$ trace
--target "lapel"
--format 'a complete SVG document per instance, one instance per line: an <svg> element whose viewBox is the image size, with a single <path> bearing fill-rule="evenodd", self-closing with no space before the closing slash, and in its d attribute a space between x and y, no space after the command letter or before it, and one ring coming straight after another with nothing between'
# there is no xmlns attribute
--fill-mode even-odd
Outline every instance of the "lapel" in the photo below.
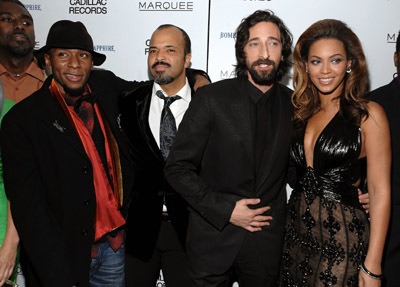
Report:
<svg viewBox="0 0 400 287"><path fill-rule="evenodd" d="M88 160L89 160L82 144L79 137L61 108L51 94L49 88L51 81L51 77L49 77L42 86L41 91L41 98L40 103L44 111L38 115L41 120L45 123L51 133L56 137L61 137L67 142L80 154Z"/></svg>
<svg viewBox="0 0 400 287"><path fill-rule="evenodd" d="M157 159L163 164L165 163L159 148L155 139L151 131L149 123L149 114L153 84L146 86L140 97L136 100L136 112L138 125L144 139L147 143L150 149Z"/></svg>
<svg viewBox="0 0 400 287"><path fill-rule="evenodd" d="M291 136L291 130L287 130L291 125L291 118L289 112L289 104L286 99L287 95L282 91L278 84L276 84L274 93L275 93L274 97L277 102L274 106L273 112L268 118L271 122L270 126L274 126L269 132L267 136L271 138L272 145L267 146L263 153L263 158L260 164L259 171L256 178L256 190L258 191L270 174L274 167L274 163L279 159L276 158L280 155L279 150L281 149L281 145L284 144L284 139Z"/></svg>
<svg viewBox="0 0 400 287"><path fill-rule="evenodd" d="M238 135L242 140L244 147L249 159L250 163L254 166L254 141L250 116L249 106L249 102L248 98L245 84L246 78L241 77L235 81L232 89L232 100L230 106L233 114L235 125L237 128Z"/></svg>
<svg viewBox="0 0 400 287"><path fill-rule="evenodd" d="M130 158L130 154L127 139L123 136L120 122L120 118L119 115L115 114L115 109L113 112L110 108L109 110L107 103L104 103L102 99L101 92L94 92L97 94L98 98L98 103L104 117L103 121L107 121L107 122L116 141L117 142L120 155L120 157L123 153L126 157L126 158ZM109 96L116 96L114 95L106 95Z"/></svg>

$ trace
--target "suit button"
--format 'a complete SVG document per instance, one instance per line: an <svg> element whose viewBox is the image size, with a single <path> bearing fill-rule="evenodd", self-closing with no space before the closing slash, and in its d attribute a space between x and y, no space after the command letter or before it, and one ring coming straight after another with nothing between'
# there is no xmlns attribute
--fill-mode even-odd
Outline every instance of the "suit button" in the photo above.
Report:
<svg viewBox="0 0 400 287"><path fill-rule="evenodd" d="M82 232L82 236L88 236L88 232L85 228Z"/></svg>
<svg viewBox="0 0 400 287"><path fill-rule="evenodd" d="M87 166L84 166L82 169L82 173L87 174L89 170Z"/></svg>
<svg viewBox="0 0 400 287"><path fill-rule="evenodd" d="M89 205L89 200L87 199L83 201L84 206L85 205Z"/></svg>
<svg viewBox="0 0 400 287"><path fill-rule="evenodd" d="M162 190L158 190L157 193L157 195L161 197L164 196L164 191Z"/></svg>

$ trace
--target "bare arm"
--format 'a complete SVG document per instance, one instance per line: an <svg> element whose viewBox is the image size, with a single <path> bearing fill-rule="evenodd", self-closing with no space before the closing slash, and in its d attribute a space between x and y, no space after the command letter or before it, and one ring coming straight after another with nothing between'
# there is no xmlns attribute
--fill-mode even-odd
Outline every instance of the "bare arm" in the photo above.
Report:
<svg viewBox="0 0 400 287"><path fill-rule="evenodd" d="M384 246L390 215L390 183L391 155L390 134L388 122L385 114L383 110L378 104L372 102L368 104L369 114L369 118L364 121L362 125L363 135L363 149L362 153L367 156L367 171L368 191L370 199L370 235L368 251L365 261L365 267L371 272L378 275L382 273L381 263ZM360 286L380 286L380 281L367 276L364 272L360 271Z"/></svg>
<svg viewBox="0 0 400 287"><path fill-rule="evenodd" d="M19 241L19 237L13 221L10 209L10 204L8 201L7 227L6 234L3 243L0 248L0 286L3 286L4 282L12 275L15 264L17 249Z"/></svg>

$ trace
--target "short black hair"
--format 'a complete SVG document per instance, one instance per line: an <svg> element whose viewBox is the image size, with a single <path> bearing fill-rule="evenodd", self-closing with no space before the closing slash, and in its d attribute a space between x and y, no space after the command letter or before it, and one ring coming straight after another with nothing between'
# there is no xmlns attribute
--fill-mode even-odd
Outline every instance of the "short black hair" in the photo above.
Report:
<svg viewBox="0 0 400 287"><path fill-rule="evenodd" d="M400 51L400 30L397 36L396 47L395 53L396 52L398 55Z"/></svg>
<svg viewBox="0 0 400 287"><path fill-rule="evenodd" d="M275 15L271 10L258 10L246 18L243 19L241 23L238 27L236 31L236 41L235 45L236 55L237 62L235 71L237 76L243 76L247 75L246 54L245 56L244 48L248 41L249 37L249 29L257 24L261 22L270 22L277 25L279 29L282 43L282 53L283 59L280 64L276 76L276 81L280 81L289 69L292 64L290 58L292 51L292 34L281 19Z"/></svg>
<svg viewBox="0 0 400 287"><path fill-rule="evenodd" d="M172 24L162 24L164 25L160 25L155 31L160 30L173 27L174 28L176 28L181 31L182 34L184 39L184 55L191 54L191 41L187 33L181 28Z"/></svg>
<svg viewBox="0 0 400 287"><path fill-rule="evenodd" d="M33 19L30 13L27 9L23 3L18 0L0 0L0 3L14 3L20 6L26 10L32 21L33 21Z"/></svg>
<svg viewBox="0 0 400 287"><path fill-rule="evenodd" d="M26 10L27 10L24 4L18 0L0 0L0 3L5 2L9 2L14 3L21 6L22 7Z"/></svg>

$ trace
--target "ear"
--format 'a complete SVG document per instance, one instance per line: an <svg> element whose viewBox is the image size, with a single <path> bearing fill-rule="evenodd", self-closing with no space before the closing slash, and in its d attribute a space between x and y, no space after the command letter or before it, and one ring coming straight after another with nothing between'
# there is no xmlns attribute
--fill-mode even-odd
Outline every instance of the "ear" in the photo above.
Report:
<svg viewBox="0 0 400 287"><path fill-rule="evenodd" d="M398 59L399 61L398 54L396 51L394 54L394 63L395 67L398 67L399 66Z"/></svg>
<svg viewBox="0 0 400 287"><path fill-rule="evenodd" d="M305 62L305 65L306 71L310 71L309 70L308 62Z"/></svg>
<svg viewBox="0 0 400 287"><path fill-rule="evenodd" d="M351 68L352 66L352 60L348 60L347 63L347 69Z"/></svg>
<svg viewBox="0 0 400 287"><path fill-rule="evenodd" d="M45 56L44 57L46 68L48 71L52 71L51 58L50 60L51 56L47 53L43 55Z"/></svg>
<svg viewBox="0 0 400 287"><path fill-rule="evenodd" d="M186 54L184 62L184 67L187 68L190 66L191 58L192 57L190 53L189 53L187 54Z"/></svg>

